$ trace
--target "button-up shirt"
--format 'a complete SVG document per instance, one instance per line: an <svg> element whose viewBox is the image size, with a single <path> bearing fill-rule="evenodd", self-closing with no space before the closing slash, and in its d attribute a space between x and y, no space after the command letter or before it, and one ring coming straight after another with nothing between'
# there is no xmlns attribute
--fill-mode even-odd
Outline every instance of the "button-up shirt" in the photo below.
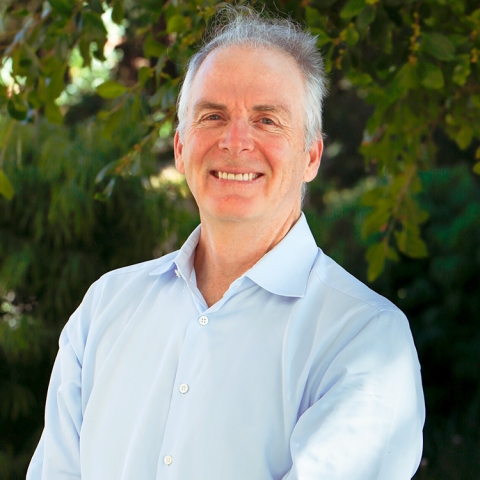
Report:
<svg viewBox="0 0 480 480"><path fill-rule="evenodd" d="M421 458L424 410L419 363L406 317L391 303L348 274L317 247L303 215L288 234L252 268L230 285L222 299L208 308L196 285L193 259L200 232L197 228L180 250L159 259L107 273L90 288L83 301L64 328L48 392L44 433L29 467L28 480L282 480L403 480L412 478Z"/></svg>

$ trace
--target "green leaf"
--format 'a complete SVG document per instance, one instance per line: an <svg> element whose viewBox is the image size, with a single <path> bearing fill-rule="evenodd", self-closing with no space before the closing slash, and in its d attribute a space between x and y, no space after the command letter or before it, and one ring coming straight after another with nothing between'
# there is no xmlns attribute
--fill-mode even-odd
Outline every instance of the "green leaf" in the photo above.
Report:
<svg viewBox="0 0 480 480"><path fill-rule="evenodd" d="M364 9L365 5L365 0L349 0L340 13L340 17L344 19L349 19L357 15Z"/></svg>
<svg viewBox="0 0 480 480"><path fill-rule="evenodd" d="M42 63L42 71L44 76L49 77L61 68L62 62L57 58L53 52L49 52L49 54L43 57L41 61Z"/></svg>
<svg viewBox="0 0 480 480"><path fill-rule="evenodd" d="M164 2L157 0L140 0L140 4L146 9L152 12L159 13L163 10L165 2Z"/></svg>
<svg viewBox="0 0 480 480"><path fill-rule="evenodd" d="M31 107L35 109L39 109L41 107L42 103L40 99L39 98L38 93L36 90L32 90L28 93L27 98L28 102Z"/></svg>
<svg viewBox="0 0 480 480"><path fill-rule="evenodd" d="M388 224L388 222L391 216L391 209L389 205L384 205L384 206L371 212L365 219L362 226L362 237L367 238L371 235L377 234L385 230Z"/></svg>
<svg viewBox="0 0 480 480"><path fill-rule="evenodd" d="M399 206L397 213L397 218L408 219L412 224L419 225L425 222L429 218L429 214L426 210L422 210L419 203L412 195L406 194L403 200ZM412 185L414 181L410 185L410 193L415 193Z"/></svg>
<svg viewBox="0 0 480 480"><path fill-rule="evenodd" d="M126 93L128 89L123 85L115 81L110 80L105 82L98 86L96 90L98 94L103 98L108 99L113 99L121 96Z"/></svg>
<svg viewBox="0 0 480 480"><path fill-rule="evenodd" d="M63 91L65 87L65 70L66 70L63 66L52 73L50 80L46 89L46 99L52 101L56 100L60 96Z"/></svg>
<svg viewBox="0 0 480 480"><path fill-rule="evenodd" d="M470 97L472 104L478 109L480 109L480 95L478 94L471 94Z"/></svg>
<svg viewBox="0 0 480 480"><path fill-rule="evenodd" d="M325 16L320 14L318 10L309 6L306 6L305 11L305 20L307 24L310 28L314 27L322 29L326 26Z"/></svg>
<svg viewBox="0 0 480 480"><path fill-rule="evenodd" d="M14 195L14 190L13 186L3 170L0 170L0 194L8 200L12 199Z"/></svg>
<svg viewBox="0 0 480 480"><path fill-rule="evenodd" d="M83 31L86 39L90 41L95 41L102 40L106 38L107 32L106 28L100 14L91 11L87 11L83 13ZM100 45L97 46L100 47Z"/></svg>
<svg viewBox="0 0 480 480"><path fill-rule="evenodd" d="M102 133L106 138L111 139L115 130L116 130L120 122L123 117L124 113L122 109L118 109L110 114L107 119L104 127ZM100 177L100 181L105 175L108 171L104 171Z"/></svg>
<svg viewBox="0 0 480 480"><path fill-rule="evenodd" d="M160 57L167 51L167 47L153 38L153 36L150 32L146 37L143 46L144 55L146 58L155 57Z"/></svg>
<svg viewBox="0 0 480 480"><path fill-rule="evenodd" d="M438 33L434 33L428 34L424 33L422 36L425 50L432 55L438 59L444 61L450 61L454 59L455 47L454 45L448 37L442 34Z"/></svg>
<svg viewBox="0 0 480 480"><path fill-rule="evenodd" d="M350 46L354 46L359 41L360 37L358 32L354 27L350 27L347 30L346 39L346 43Z"/></svg>
<svg viewBox="0 0 480 480"><path fill-rule="evenodd" d="M363 87L367 86L372 83L373 79L372 78L368 73L359 72L353 71L355 70L350 70L350 71L346 73L346 77L352 82L352 84L358 87Z"/></svg>
<svg viewBox="0 0 480 480"><path fill-rule="evenodd" d="M407 62L400 69L396 75L395 80L396 84L403 90L408 90L417 88L418 84L418 76L416 67Z"/></svg>
<svg viewBox="0 0 480 480"><path fill-rule="evenodd" d="M154 73L152 68L144 66L143 66L139 69L138 74L138 79L141 85L143 86L148 80L149 79L153 77Z"/></svg>
<svg viewBox="0 0 480 480"><path fill-rule="evenodd" d="M377 207L380 201L384 198L385 188L383 187L376 187L370 190L369 190L362 195L361 200L361 205L366 206Z"/></svg>
<svg viewBox="0 0 480 480"><path fill-rule="evenodd" d="M63 122L63 116L58 106L52 101L46 104L45 109L45 115L49 122L55 124L62 124Z"/></svg>
<svg viewBox="0 0 480 480"><path fill-rule="evenodd" d="M139 117L140 109L141 105L140 98L140 92L137 90L136 94L135 94L133 103L132 108L132 117L133 121L136 121Z"/></svg>
<svg viewBox="0 0 480 480"><path fill-rule="evenodd" d="M9 99L7 103L7 109L10 116L15 119L21 121L26 119L28 110L26 105L15 100Z"/></svg>
<svg viewBox="0 0 480 480"><path fill-rule="evenodd" d="M89 67L91 63L91 59L90 46L88 41L84 38L82 38L79 43L79 47L80 53L83 59L83 66L85 67Z"/></svg>
<svg viewBox="0 0 480 480"><path fill-rule="evenodd" d="M459 62L455 67L453 74L453 82L461 86L465 85L466 82L471 72L470 63L470 54L463 54L456 57Z"/></svg>
<svg viewBox="0 0 480 480"><path fill-rule="evenodd" d="M444 84L444 78L441 69L434 65L429 63L422 63L420 71L421 83L424 86L429 89L433 89L434 90L443 88Z"/></svg>
<svg viewBox="0 0 480 480"><path fill-rule="evenodd" d="M468 124L464 124L459 131L455 136L454 138L460 149L464 150L465 149L470 145L473 137L473 131L472 127Z"/></svg>
<svg viewBox="0 0 480 480"><path fill-rule="evenodd" d="M372 245L368 248L366 253L366 257L368 264L367 277L369 282L373 281L383 272L385 264L386 256L386 251L384 243L380 242Z"/></svg>
<svg viewBox="0 0 480 480"><path fill-rule="evenodd" d="M406 255L412 258L423 258L428 255L426 245L420 237L419 227L411 223L405 223L402 230L399 232L394 232L399 250Z"/></svg>
<svg viewBox="0 0 480 480"><path fill-rule="evenodd" d="M376 14L376 9L371 5L366 5L366 6L357 17L355 22L358 30L362 33L365 32L369 25L374 21Z"/></svg>
<svg viewBox="0 0 480 480"><path fill-rule="evenodd" d="M332 38L323 30L318 28L313 27L311 28L310 29L311 33L316 36L317 40L317 46L320 47L332 42Z"/></svg>
<svg viewBox="0 0 480 480"><path fill-rule="evenodd" d="M72 14L75 7L75 0L49 0L49 2L52 8L57 12L65 16L68 16Z"/></svg>
<svg viewBox="0 0 480 480"><path fill-rule="evenodd" d="M170 18L169 19L167 23L167 33L182 33L186 30L187 30L189 25L188 18L178 14L174 15Z"/></svg>
<svg viewBox="0 0 480 480"><path fill-rule="evenodd" d="M116 0L114 3L111 17L113 22L119 25L121 25L122 22L125 16L125 12L123 2L123 0Z"/></svg>
<svg viewBox="0 0 480 480"><path fill-rule="evenodd" d="M24 44L21 50L18 67L19 67L18 74L26 76L36 77L36 76L40 75L41 67L39 60L34 50L28 44Z"/></svg>
<svg viewBox="0 0 480 480"><path fill-rule="evenodd" d="M400 258L396 250L393 248L389 246L386 253L386 258L395 262L398 262Z"/></svg>
<svg viewBox="0 0 480 480"><path fill-rule="evenodd" d="M89 0L88 4L91 10L97 13L103 14L104 10L103 9L101 0Z"/></svg>

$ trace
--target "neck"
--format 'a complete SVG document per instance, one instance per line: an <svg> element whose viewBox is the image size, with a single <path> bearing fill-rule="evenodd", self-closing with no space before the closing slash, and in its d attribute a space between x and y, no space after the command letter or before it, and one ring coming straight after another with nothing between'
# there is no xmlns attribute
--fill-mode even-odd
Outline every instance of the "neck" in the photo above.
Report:
<svg viewBox="0 0 480 480"><path fill-rule="evenodd" d="M243 221L213 222L202 218L202 227L200 239L195 254L194 264L198 287L209 307L222 298L231 283L241 276L258 262L263 256L280 242L300 217L300 212L294 211L288 218L281 221L271 222L267 224L251 222L247 224Z"/></svg>

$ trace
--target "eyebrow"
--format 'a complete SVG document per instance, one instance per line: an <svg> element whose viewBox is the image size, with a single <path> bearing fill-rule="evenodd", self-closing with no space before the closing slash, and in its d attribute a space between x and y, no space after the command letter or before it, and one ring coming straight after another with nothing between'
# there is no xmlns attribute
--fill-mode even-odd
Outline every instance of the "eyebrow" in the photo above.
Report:
<svg viewBox="0 0 480 480"><path fill-rule="evenodd" d="M227 109L226 105L222 104L220 104L208 101L200 101L195 104L193 109L194 113L194 116L196 116L200 113L205 110L215 110L226 111Z"/></svg>
<svg viewBox="0 0 480 480"><path fill-rule="evenodd" d="M253 106L252 110L258 112L265 112L278 113L286 115L290 118L292 114L289 108L283 105L279 104L261 104ZM213 102L209 101L203 101L201 100L194 105L194 114L195 116L199 114L205 110L211 110L226 111L227 107L226 105Z"/></svg>
<svg viewBox="0 0 480 480"><path fill-rule="evenodd" d="M264 105L257 105L253 107L253 110L256 111L261 112L265 112L278 113L286 115L291 118L291 112L289 108L281 104L277 105L266 104Z"/></svg>

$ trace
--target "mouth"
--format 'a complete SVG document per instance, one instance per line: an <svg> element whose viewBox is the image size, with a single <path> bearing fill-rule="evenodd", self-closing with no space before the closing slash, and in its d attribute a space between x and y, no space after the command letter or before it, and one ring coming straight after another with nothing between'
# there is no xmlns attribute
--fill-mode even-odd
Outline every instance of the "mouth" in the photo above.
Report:
<svg viewBox="0 0 480 480"><path fill-rule="evenodd" d="M258 173L230 173L218 171L212 171L213 176L214 176L218 179L232 181L241 181L245 182L252 181L263 175Z"/></svg>

